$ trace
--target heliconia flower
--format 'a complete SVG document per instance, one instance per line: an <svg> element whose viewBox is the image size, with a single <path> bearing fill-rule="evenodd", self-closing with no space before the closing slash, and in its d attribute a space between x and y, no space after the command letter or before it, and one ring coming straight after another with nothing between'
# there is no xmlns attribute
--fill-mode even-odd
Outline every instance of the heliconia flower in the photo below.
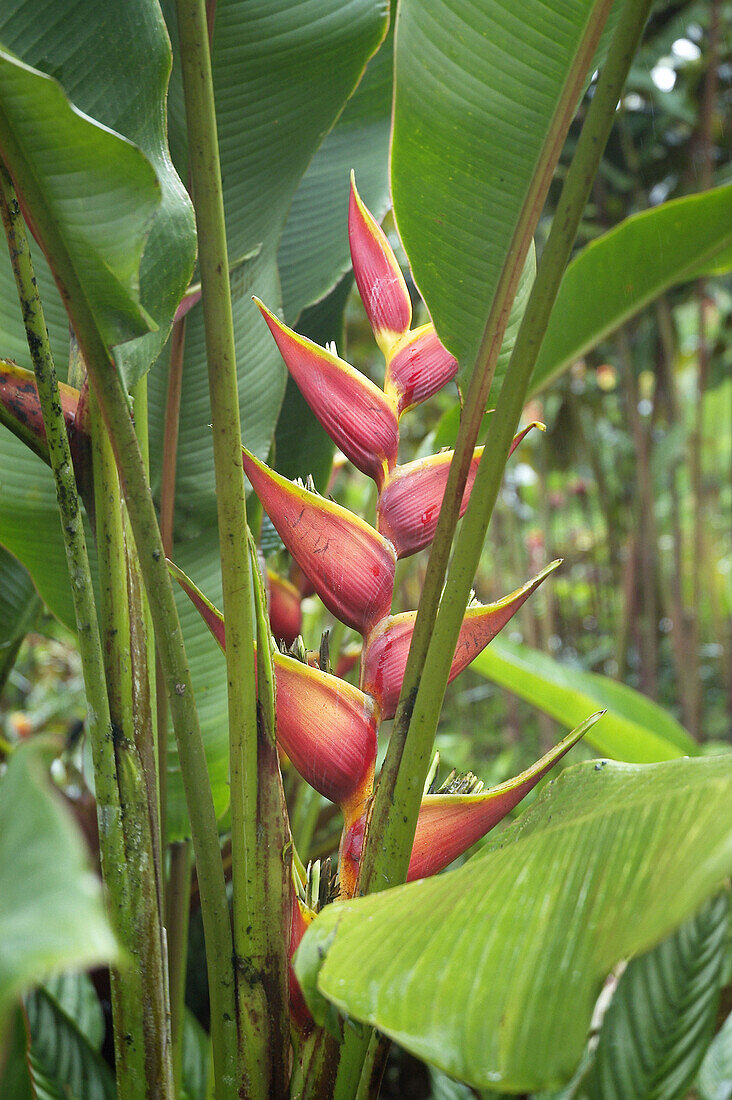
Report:
<svg viewBox="0 0 732 1100"><path fill-rule="evenodd" d="M300 633L302 624L301 596L296 586L290 581L271 570L267 570L267 576L269 592L269 620L274 638L282 640L289 646Z"/></svg>
<svg viewBox="0 0 732 1100"><path fill-rule="evenodd" d="M326 607L343 623L364 634L389 613L393 589L396 555L392 545L375 530L352 512L282 477L243 449L243 462L246 475L289 552L309 579Z"/></svg>
<svg viewBox="0 0 732 1100"><path fill-rule="evenodd" d="M398 700L417 613L416 611L390 617L380 624L370 637L364 657L361 684L362 689L377 700L384 720L393 717ZM449 682L462 672L507 623L529 596L560 563L557 559L523 586L504 598L491 604L468 607L461 626L449 675Z"/></svg>
<svg viewBox="0 0 732 1100"><path fill-rule="evenodd" d="M408 556L430 545L434 537L453 453L449 451L429 456L398 467L379 496L377 507L377 530L393 543L399 559ZM467 507L483 449L479 447L474 451L469 470L460 510L461 517Z"/></svg>
<svg viewBox="0 0 732 1100"><path fill-rule="evenodd" d="M407 878L408 881L433 875L444 868L506 817L546 774L605 712L591 716L537 762L518 776L488 791L468 795L438 794L424 796L421 804Z"/></svg>
<svg viewBox="0 0 732 1100"><path fill-rule="evenodd" d="M395 547L398 558L406 557L430 545L435 533L453 455L453 451L446 451L397 467L379 497L377 508L377 528ZM474 450L459 513L461 517L467 508L483 450L483 446ZM513 438L510 455L531 429L537 427L544 431L544 425L533 421Z"/></svg>
<svg viewBox="0 0 732 1100"><path fill-rule="evenodd" d="M399 415L431 397L456 376L458 369L458 362L445 348L439 340L433 324L429 323L408 333L399 343L388 360L384 385L385 394L396 401Z"/></svg>
<svg viewBox="0 0 732 1100"><path fill-rule="evenodd" d="M357 468L374 479L380 488L387 471L393 468L396 462L399 438L395 402L386 397L381 389L362 374L336 355L286 327L258 299L254 298L277 344L290 373L314 414L330 437Z"/></svg>
<svg viewBox="0 0 732 1100"><path fill-rule="evenodd" d="M378 345L388 360L393 346L409 329L412 317L411 301L403 275L384 232L363 203L356 188L354 175L352 172L348 225L349 241L355 279Z"/></svg>
<svg viewBox="0 0 732 1100"><path fill-rule="evenodd" d="M372 782L377 748L376 732L379 715L375 700L345 681L277 651L273 655L276 691L277 717L276 736L278 744L304 779L325 797L342 806L348 807L363 800L363 790ZM220 647L225 651L225 628L223 615L178 567L169 561L169 569L201 614Z"/></svg>

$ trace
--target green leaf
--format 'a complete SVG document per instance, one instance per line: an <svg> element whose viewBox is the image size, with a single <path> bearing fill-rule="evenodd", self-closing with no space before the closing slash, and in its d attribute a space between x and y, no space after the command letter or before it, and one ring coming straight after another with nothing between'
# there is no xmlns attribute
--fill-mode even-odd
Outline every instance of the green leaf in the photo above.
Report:
<svg viewBox="0 0 732 1100"><path fill-rule="evenodd" d="M422 1059L475 1087L524 1092L557 1086L570 1078L581 1056L594 1002L606 975L620 959L647 950L689 917L732 870L732 823L728 811L732 790L732 768L726 757L642 765L584 763L563 771L520 819L459 870L322 910L306 934L295 967L307 993L313 990L355 1019L375 1026Z"/></svg>
<svg viewBox="0 0 732 1100"><path fill-rule="evenodd" d="M114 1078L110 1068L84 1034L78 1022L46 988L40 988L28 995L25 1000L31 1035L32 1074L35 1080L38 1073L58 1087L60 1093L82 1100L116 1100L116 1088Z"/></svg>
<svg viewBox="0 0 732 1100"><path fill-rule="evenodd" d="M702 1060L713 1033L726 950L729 904L727 894L721 894L665 941L643 956L631 960L621 977L603 1021L592 1065L577 1093L578 1100L633 1100L641 1096L650 1100L672 1100L685 1095Z"/></svg>
<svg viewBox="0 0 732 1100"><path fill-rule="evenodd" d="M515 233L523 234L538 215L532 188L549 156L548 147L563 131L563 95L574 105L590 61L578 58L584 36L597 18L599 5L588 0L528 0L519 7L510 0L478 5L461 0L402 0L396 38L394 121L391 170L395 218L417 282L442 340L459 361L462 379L472 368L496 290Z"/></svg>
<svg viewBox="0 0 732 1100"><path fill-rule="evenodd" d="M43 990L75 1024L79 1030L94 1050L100 1050L104 1039L105 1031L104 1016L97 992L89 975L85 973L64 973L48 978L43 985Z"/></svg>
<svg viewBox="0 0 732 1100"><path fill-rule="evenodd" d="M186 1008L183 1024L182 1079L184 1100L206 1100L207 1083L211 1053L211 1046L209 1037L191 1011Z"/></svg>
<svg viewBox="0 0 732 1100"><path fill-rule="evenodd" d="M325 138L306 171L295 194L279 244L278 259L282 288L283 317L292 326L302 310L320 301L351 268L347 229L350 170L354 170L361 198L380 222L390 205L387 169L391 120L393 66L393 28L367 66L363 77L333 129Z"/></svg>
<svg viewBox="0 0 732 1100"><path fill-rule="evenodd" d="M543 653L497 637L470 666L473 670L542 710L569 728L579 724L588 712L604 709L608 711L603 721L586 734L586 741L605 756L636 763L649 763L698 753L698 746L673 717L656 703L627 686L604 676L567 666Z"/></svg>
<svg viewBox="0 0 732 1100"><path fill-rule="evenodd" d="M732 266L732 184L703 193L675 200L631 217L587 246L572 262L565 273L532 379L532 392L538 391L607 335L669 288L698 276L726 271Z"/></svg>
<svg viewBox="0 0 732 1100"><path fill-rule="evenodd" d="M81 300L92 316L108 347L147 333L154 326L139 302L139 268L150 222L160 202L159 186L152 166L137 148L78 112L55 80L26 65L5 50L0 50L0 147L22 203L29 215L56 277L71 301Z"/></svg>
<svg viewBox="0 0 732 1100"><path fill-rule="evenodd" d="M730 1014L711 1044L701 1067L696 1084L699 1100L729 1100L732 1096L732 1014Z"/></svg>
<svg viewBox="0 0 732 1100"><path fill-rule="evenodd" d="M116 347L115 356L128 381L133 381L151 364L167 334L175 308L190 277L195 251L195 236L191 206L170 161L165 138L165 96L171 60L170 44L157 4L148 0L111 0L102 6L92 0L38 0L8 0L0 11L0 40L28 65L41 69L60 81L75 106L140 146L157 173L159 184L152 183L157 209L143 257L139 280L142 304L158 325L158 331ZM73 629L74 621L52 477L36 457L3 430L0 437L0 540L26 565L49 608ZM29 368L31 364L7 251L0 249L0 352ZM69 353L68 316L40 249L33 248L33 258L57 368L63 376ZM56 97L79 123L141 165L146 179L154 174L142 155L126 143L74 115L59 91ZM70 193L70 202L78 201L78 183ZM114 215L115 192L107 198ZM149 219L144 219L141 241L149 227Z"/></svg>
<svg viewBox="0 0 732 1100"><path fill-rule="evenodd" d="M166 141L165 99L172 60L170 46L158 4L149 0L97 4L90 0L38 0L7 0L0 18L0 41L19 58L57 80L77 109L138 145L145 157L127 147L127 157L150 161L158 180L153 221L143 208L139 212L141 238L124 240L124 225L116 226L120 253L134 269L131 274L132 285L139 288L142 305L158 329L116 348L115 357L127 385L131 387L153 363L166 339L178 303L191 276L195 255L195 228L190 200L172 165ZM42 296L54 350L68 348L68 323L59 297L41 269ZM0 333L9 328L19 341L23 364L28 355L13 292L0 317ZM118 188L129 181L113 175L107 201L114 219ZM79 202L90 180L70 180L71 199ZM6 260L0 278L3 290L13 285ZM63 370L68 350L57 355L57 366ZM141 263L133 257L148 236ZM85 205L86 220L91 222L94 211ZM36 256L36 267L45 268ZM107 232L100 222L98 233ZM16 357L14 348L6 351Z"/></svg>
<svg viewBox="0 0 732 1100"><path fill-rule="evenodd" d="M13 998L28 986L64 969L89 966L118 959L117 945L104 913L101 884L89 869L84 844L73 823L49 789L38 743L17 749L11 757L6 773L0 779L0 1034Z"/></svg>
<svg viewBox="0 0 732 1100"><path fill-rule="evenodd" d="M536 250L532 241L520 279L515 299L512 305L496 366L492 392L497 393L507 368L532 287L536 272ZM461 409L459 404L455 403L439 420L431 446L433 450L455 446L460 423ZM487 432L491 410L484 415L478 435L478 442L482 442Z"/></svg>
<svg viewBox="0 0 732 1100"><path fill-rule="evenodd" d="M14 663L18 648L24 637L31 629L39 614L41 603L28 572L10 553L0 546L0 692Z"/></svg>

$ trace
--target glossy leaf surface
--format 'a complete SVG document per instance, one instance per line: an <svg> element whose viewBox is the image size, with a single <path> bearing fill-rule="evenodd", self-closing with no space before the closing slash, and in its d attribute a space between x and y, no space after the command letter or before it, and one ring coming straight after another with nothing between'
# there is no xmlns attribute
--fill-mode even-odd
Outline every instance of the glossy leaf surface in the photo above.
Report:
<svg viewBox="0 0 732 1100"><path fill-rule="evenodd" d="M669 288L711 271L728 270L732 263L732 184L703 193L675 200L631 217L587 246L572 262L565 273L533 376L531 389L535 392L543 387L608 334Z"/></svg>
<svg viewBox="0 0 732 1100"><path fill-rule="evenodd" d="M527 770L497 787L475 794L436 794L424 796L421 803L407 881L432 875L445 867L504 819L582 737L601 715L595 715L590 718Z"/></svg>
<svg viewBox="0 0 732 1100"><path fill-rule="evenodd" d="M727 811L732 793L732 769L727 757L717 757L644 766L588 762L565 770L512 827L495 836L478 855L454 872L325 909L306 934L295 964L311 1008L319 1018L326 999L355 1019L372 1024L419 1057L478 1088L528 1092L560 1085L570 1078L582 1054L593 1005L606 974L622 958L649 949L690 916L732 870L732 822Z"/></svg>
<svg viewBox="0 0 732 1100"><path fill-rule="evenodd" d="M49 975L74 967L82 968L117 958L117 945L104 913L101 884L89 869L84 844L70 818L49 790L37 744L15 750L0 783L0 1014L0 1030L15 995ZM23 875L18 874L18 854L23 858Z"/></svg>
<svg viewBox="0 0 732 1100"><path fill-rule="evenodd" d="M495 289L548 135L552 131L554 115L583 36L597 6L589 0L529 0L519 8L509 0L478 6L459 0L409 0L400 5L395 58L396 85L391 173L396 222L416 280L443 343L459 359L462 377L472 369Z"/></svg>
<svg viewBox="0 0 732 1100"><path fill-rule="evenodd" d="M87 1001L71 1000L67 994L65 1000L56 995L58 989L53 984L33 991L25 1001L31 1036L32 1073L35 1081L39 1075L56 1085L60 1093L89 1100L115 1100L117 1092L112 1071L95 1046L90 1041L83 1028L89 1009ZM92 987L90 993L98 1010L100 1004ZM90 981L85 974L81 978Z"/></svg>
<svg viewBox="0 0 732 1100"><path fill-rule="evenodd" d="M301 180L291 205L278 248L278 264L281 277L284 317L290 325L294 323L302 309L320 301L351 268L347 231L349 197L348 180L350 171L354 170L362 198L379 222L390 205L388 181L388 160L393 68L393 36L391 30L369 62L363 77L333 129L327 134Z"/></svg>
<svg viewBox="0 0 732 1100"><path fill-rule="evenodd" d="M99 5L90 0L69 0L62 4L46 0L31 5L27 0L9 0L0 18L0 41L23 60L56 78L77 108L138 145L153 168L159 184L159 205L147 237L139 274L141 301L158 329L114 352L121 372L130 385L150 367L165 342L175 309L191 275L195 254L195 229L191 203L169 157L166 136L165 100L171 65L170 47L159 6L142 0ZM63 326L63 311L57 298L50 316L53 340L57 317ZM68 329L63 327L58 332L59 341L68 344ZM1 309L12 317L13 328L18 331L10 303ZM49 315L48 294L43 294L44 307ZM84 214L89 220L92 209L85 206ZM70 180L72 198L77 185ZM65 356L57 361L63 369Z"/></svg>
<svg viewBox="0 0 732 1100"><path fill-rule="evenodd" d="M631 960L621 976L605 1015L591 1066L578 1091L578 1100L633 1100L640 1096L663 1100L670 1100L687 1095L713 1033L725 960L725 942L728 925L729 901L724 893L711 900L701 911L668 939L644 955Z"/></svg>
<svg viewBox="0 0 732 1100"><path fill-rule="evenodd" d="M668 712L632 688L604 676L565 665L544 653L498 638L473 664L475 671L543 710L568 727L578 722L589 711L602 707L608 712L602 723L588 734L587 741L598 751L613 758L641 763L672 759L684 755L694 755L699 751L694 741Z"/></svg>

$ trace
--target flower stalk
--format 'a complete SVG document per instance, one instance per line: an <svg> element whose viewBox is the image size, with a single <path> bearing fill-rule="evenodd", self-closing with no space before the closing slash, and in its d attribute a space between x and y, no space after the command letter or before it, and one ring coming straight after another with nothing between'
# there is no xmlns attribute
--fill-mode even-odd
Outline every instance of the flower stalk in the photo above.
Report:
<svg viewBox="0 0 732 1100"><path fill-rule="evenodd" d="M262 960L271 956L273 946L268 929L279 922L282 898L269 894L258 869L258 849L270 843L276 848L276 835L280 825L269 812L279 799L278 773L258 732L253 640L252 586L243 472L240 454L241 438L238 385L221 176L206 7L202 0L178 0L177 8L190 157L190 168L199 244L199 256L212 419L224 604L227 621L227 660L232 843L233 930L236 965L236 1010L239 1042L240 1088L251 1098L264 1097L286 1077L286 1043L280 1038L286 1031L281 1022L281 996L276 991L271 1005ZM271 962L276 972L282 972L282 965ZM279 945L284 960L285 943Z"/></svg>

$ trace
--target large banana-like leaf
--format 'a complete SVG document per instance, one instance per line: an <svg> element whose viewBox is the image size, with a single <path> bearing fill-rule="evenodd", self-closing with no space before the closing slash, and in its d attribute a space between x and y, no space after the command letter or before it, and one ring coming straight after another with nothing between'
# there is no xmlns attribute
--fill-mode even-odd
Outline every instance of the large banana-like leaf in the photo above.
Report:
<svg viewBox="0 0 732 1100"><path fill-rule="evenodd" d="M131 385L150 367L165 341L176 306L189 280L196 250L192 206L167 152L165 100L172 55L157 0L137 0L99 5L90 0L45 0L31 4L26 0L8 0L0 17L0 42L25 63L56 79L76 108L129 140L124 144L80 117L65 112L54 80L33 80L39 94L34 102L13 102L13 110L30 112L21 136L34 157L41 182L51 183L59 204L54 209L58 227L84 250L77 254L85 291L109 313L104 331L112 345L139 333L122 327L112 277L120 269L125 287L134 294L139 290L142 305L158 330L118 349L115 354L124 379ZM13 334L23 363L28 359L6 258L1 266L0 342L5 353L15 356L15 347L4 348L6 329ZM60 301L43 282L44 304L55 347L68 346L68 325ZM40 144L43 125L47 130L45 147ZM138 145L145 157L128 144ZM81 160L86 147L89 161ZM58 364L65 367L65 353Z"/></svg>
<svg viewBox="0 0 732 1100"><path fill-rule="evenodd" d="M24 62L57 79L76 108L129 139L127 144L68 111L90 136L104 144L97 152L103 173L108 177L114 166L105 153L108 145L136 166L131 178L111 175L112 188L136 188L140 173L152 185L154 221L137 210L134 217L142 220L140 246L148 236L140 269L126 275L132 286L138 281L142 304L158 330L115 347L115 356L124 376L132 383L150 366L166 338L176 305L189 279L194 259L195 237L191 205L170 161L166 140L165 99L171 60L170 46L157 0L129 0L98 5L91 0L44 0L32 4L25 0L8 0L0 14L0 41ZM0 541L11 549L28 568L42 596L57 615L73 628L74 618L66 580L65 560L51 473L4 429L0 434ZM0 352L25 366L31 365L7 252L0 249ZM63 376L69 355L68 318L41 250L33 248L34 263L57 367ZM92 185L81 171L72 178L70 170L82 167L72 152L62 150L67 171L57 186L67 183L69 218L80 213L83 226L94 212L84 192ZM121 256L134 245L132 238L124 239L125 223L118 223L116 244ZM64 104L51 80L35 77L63 112ZM111 203L112 229L118 214L113 193L107 201ZM144 157L129 144L131 140L144 151Z"/></svg>
<svg viewBox="0 0 732 1100"><path fill-rule="evenodd" d="M651 951L631 961L621 976L603 1021L593 1061L576 1094L578 1100L634 1100L640 1096L655 1100L672 1100L685 1095L695 1076L713 1033L726 954L729 902L725 892L709 902L700 913Z"/></svg>
<svg viewBox="0 0 732 1100"><path fill-rule="evenodd" d="M351 267L347 229L350 171L354 170L360 195L374 216L381 221L390 203L388 183L388 154L392 99L393 63L393 35L391 31L368 65L360 83L332 131L326 136L302 179L292 202L279 245L278 262L282 287L283 315L288 324L293 325L302 309L320 301Z"/></svg>
<svg viewBox="0 0 732 1100"><path fill-rule="evenodd" d="M530 0L518 6L510 0L478 5L461 0L402 0L396 32L395 97L392 157L392 182L396 221L416 279L442 340L459 361L463 379L472 368L504 265L517 240L531 233L540 210L543 173L550 170L592 59L585 49L587 31L607 15L607 6L586 0Z"/></svg>
<svg viewBox="0 0 732 1100"><path fill-rule="evenodd" d="M637 763L649 763L698 753L698 745L666 710L630 687L602 675L568 667L550 656L498 637L471 665L474 671L538 707L571 729L589 712L601 708L607 711L604 721L587 733L586 739L597 751L616 759Z"/></svg>
<svg viewBox="0 0 732 1100"><path fill-rule="evenodd" d="M584 248L570 264L564 276L532 379L532 391L539 390L626 320L671 287L704 274L720 274L732 267L732 188L731 184L701 194L684 197L631 217Z"/></svg>
<svg viewBox="0 0 732 1100"><path fill-rule="evenodd" d="M42 760L37 744L16 749L0 782L0 1038L12 1001L22 990L50 975L72 967L82 968L118 958L118 949L104 912L101 885L89 869L83 842L70 818L47 788ZM24 873L18 875L19 860Z"/></svg>
<svg viewBox="0 0 732 1100"><path fill-rule="evenodd" d="M306 933L295 964L310 1005L321 1019L329 1001L354 1019L373 1025L418 1056L475 1087L525 1092L556 1086L569 1079L581 1056L595 999L608 972L620 959L647 950L691 916L732 870L732 821L728 812L732 789L732 767L727 756L641 765L589 762L567 769L517 822L457 871L324 909Z"/></svg>

